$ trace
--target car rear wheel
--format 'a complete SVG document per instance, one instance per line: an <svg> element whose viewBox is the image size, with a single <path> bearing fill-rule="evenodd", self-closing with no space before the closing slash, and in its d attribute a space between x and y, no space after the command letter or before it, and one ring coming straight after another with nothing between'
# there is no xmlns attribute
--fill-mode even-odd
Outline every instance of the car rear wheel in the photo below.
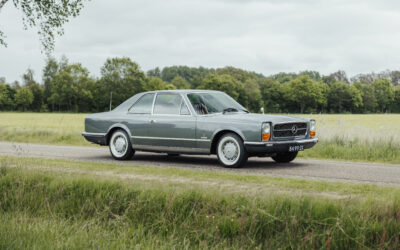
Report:
<svg viewBox="0 0 400 250"><path fill-rule="evenodd" d="M272 158L275 162L280 163L287 163L293 161L296 157L298 153L299 152L287 152L283 153L278 153L274 156L272 156Z"/></svg>
<svg viewBox="0 0 400 250"><path fill-rule="evenodd" d="M110 151L113 158L117 160L127 160L132 158L135 152L132 147L129 137L125 131L120 129L115 131L114 131L110 139L109 144Z"/></svg>
<svg viewBox="0 0 400 250"><path fill-rule="evenodd" d="M243 142L239 136L233 133L227 133L220 138L217 145L217 153L218 159L221 165L225 167L233 168L237 168L241 167L246 163L248 158L247 151L245 150Z"/></svg>

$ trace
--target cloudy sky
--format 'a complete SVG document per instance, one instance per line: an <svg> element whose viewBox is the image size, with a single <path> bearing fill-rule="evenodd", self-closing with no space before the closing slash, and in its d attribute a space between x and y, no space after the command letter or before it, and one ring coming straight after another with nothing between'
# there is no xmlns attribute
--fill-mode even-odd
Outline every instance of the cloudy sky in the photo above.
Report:
<svg viewBox="0 0 400 250"><path fill-rule="evenodd" d="M86 4L80 16L70 21L65 27L65 35L57 38L54 54L56 58L66 55L71 62L81 62L95 76L99 75L100 68L108 57L128 56L138 63L144 71L159 66L186 65L190 66L219 67L230 65L269 75L280 72L297 72L303 70L315 70L327 74L343 68L350 76L359 73L376 72L388 69L400 69L400 1L396 0L378 1L364 0L212 0L92 0ZM23 30L20 13L9 0L0 13L0 28L7 36L6 40L9 46L0 48L0 76L6 77L7 82L19 80L28 67L34 69L36 78L40 81L45 58L42 52L36 30Z"/></svg>

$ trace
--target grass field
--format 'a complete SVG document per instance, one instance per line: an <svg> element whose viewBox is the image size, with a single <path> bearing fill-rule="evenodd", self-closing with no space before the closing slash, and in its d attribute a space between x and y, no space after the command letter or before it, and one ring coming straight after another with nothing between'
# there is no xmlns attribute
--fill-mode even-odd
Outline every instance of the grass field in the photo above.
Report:
<svg viewBox="0 0 400 250"><path fill-rule="evenodd" d="M400 114L356 115L347 114L343 115L303 115L303 117L313 117L317 122L317 136L321 139L318 145L312 149L300 153L300 157L331 159L384 162L400 164ZM84 120L85 114L39 113L0 113L0 140L7 141L39 143L48 144L71 145L92 145L84 140L80 133L84 130Z"/></svg>
<svg viewBox="0 0 400 250"><path fill-rule="evenodd" d="M148 249L201 249L210 248L225 249L229 248L242 249L394 249L400 248L400 188L369 185L355 185L329 182L297 180L226 173L216 173L185 170L132 166L128 168L119 165L8 157L0 157L0 249L125 249L129 248Z"/></svg>
<svg viewBox="0 0 400 250"><path fill-rule="evenodd" d="M16 113L0 112L0 140L4 141L23 142L48 144L69 145L79 145L88 146L92 144L85 141L81 134L84 130L84 122L85 114L53 113Z"/></svg>
<svg viewBox="0 0 400 250"><path fill-rule="evenodd" d="M302 157L332 159L356 161L371 161L400 164L400 114L384 114L362 115L344 114L346 115L303 115L306 117L314 118L317 122L317 134L320 141L313 149L302 152Z"/></svg>

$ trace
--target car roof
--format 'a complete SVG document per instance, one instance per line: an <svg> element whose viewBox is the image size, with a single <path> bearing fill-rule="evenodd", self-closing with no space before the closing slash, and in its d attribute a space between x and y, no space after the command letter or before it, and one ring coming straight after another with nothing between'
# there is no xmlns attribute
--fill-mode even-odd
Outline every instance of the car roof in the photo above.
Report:
<svg viewBox="0 0 400 250"><path fill-rule="evenodd" d="M213 92L218 92L220 93L222 91L213 90L195 89L177 89L173 90L159 90L144 92L142 93L180 93L184 94L191 93L196 93Z"/></svg>

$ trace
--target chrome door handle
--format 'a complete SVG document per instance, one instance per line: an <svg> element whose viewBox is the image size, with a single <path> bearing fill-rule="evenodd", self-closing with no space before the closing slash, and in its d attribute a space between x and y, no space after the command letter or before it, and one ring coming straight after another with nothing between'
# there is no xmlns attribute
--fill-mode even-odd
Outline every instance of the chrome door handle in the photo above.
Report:
<svg viewBox="0 0 400 250"><path fill-rule="evenodd" d="M148 122L153 123L157 122L156 121L152 119Z"/></svg>

